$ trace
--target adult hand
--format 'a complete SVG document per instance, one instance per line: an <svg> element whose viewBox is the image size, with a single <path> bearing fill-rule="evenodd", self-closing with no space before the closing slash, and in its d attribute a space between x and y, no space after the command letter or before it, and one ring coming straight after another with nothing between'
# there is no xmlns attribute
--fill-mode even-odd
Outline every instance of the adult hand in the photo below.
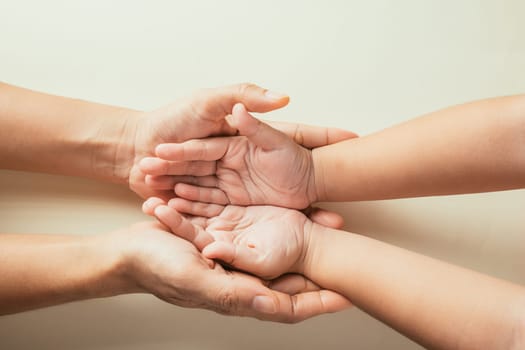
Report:
<svg viewBox="0 0 525 350"><path fill-rule="evenodd" d="M115 151L116 169L120 169L127 173L127 180L131 189L144 198L152 196L160 197L166 200L173 197L173 186L176 179L171 175L178 175L186 173L189 169L185 169L181 164L171 163L163 183L172 183L170 188L154 188L148 184L148 178L140 169L138 164L145 157L154 156L155 147L161 143L176 143L197 138L203 138L216 135L231 135L236 133L235 129L228 125L225 119L231 113L233 106L237 103L243 103L249 111L263 113L284 107L289 101L288 96L272 92L252 84L240 84L220 88L203 90L199 91L190 97L176 102L168 106L152 112L143 113L129 121L122 144L132 143L133 155L128 154L128 147L122 147L126 150L121 153ZM282 122L272 124L306 147L318 147L358 136L351 132L333 128L321 128Z"/></svg>
<svg viewBox="0 0 525 350"><path fill-rule="evenodd" d="M249 316L264 320L292 323L323 313L338 311L349 306L349 301L334 292L321 290L316 285L297 275L285 276L277 281L269 282L241 272L225 270L222 266L206 258L189 242L170 233L161 224L149 222L135 225L131 228L114 233L110 237L115 245L123 249L125 275L131 290L151 293L163 300L179 306L209 309L222 314L245 316Z"/></svg>

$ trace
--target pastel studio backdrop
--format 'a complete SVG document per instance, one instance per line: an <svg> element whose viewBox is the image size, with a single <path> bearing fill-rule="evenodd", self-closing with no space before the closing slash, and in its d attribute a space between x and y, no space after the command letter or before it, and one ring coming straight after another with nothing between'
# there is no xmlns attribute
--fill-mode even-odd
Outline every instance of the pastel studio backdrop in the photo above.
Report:
<svg viewBox="0 0 525 350"><path fill-rule="evenodd" d="M0 80L46 92L141 109L153 109L200 88L249 81L290 94L290 106L266 118L349 128L363 135L442 107L474 99L525 92L525 1L232 1L35 1L4 1L0 5ZM417 345L356 309L316 318L296 325L280 325L242 318L228 318L205 311L177 308L145 295L132 295L80 302L0 318L0 349L289 349L420 349ZM325 205L346 215L347 230L375 237L397 245L519 283L525 283L525 263L522 252L525 243L524 190L475 195ZM89 180L0 171L0 232L92 234L109 231L145 219L140 210L141 201L126 189Z"/></svg>

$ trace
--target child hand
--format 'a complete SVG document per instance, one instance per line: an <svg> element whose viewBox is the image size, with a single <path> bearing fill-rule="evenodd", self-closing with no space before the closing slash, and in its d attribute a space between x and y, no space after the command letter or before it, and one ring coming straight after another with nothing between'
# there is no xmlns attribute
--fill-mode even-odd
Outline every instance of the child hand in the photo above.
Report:
<svg viewBox="0 0 525 350"><path fill-rule="evenodd" d="M161 175L169 173L169 167L178 167L178 173L186 175L172 177L160 176L147 178L152 187L163 187L165 182L174 185L175 195L188 200L224 205L228 204L241 205L259 205L266 204L298 209L305 208L317 199L311 151L298 145L286 135L251 116L242 104L236 104L228 121L231 127L238 129L240 137L222 137L194 140L176 144L161 144L156 149L157 158L146 158L141 163L141 169L144 173L152 175Z"/></svg>
<svg viewBox="0 0 525 350"><path fill-rule="evenodd" d="M193 243L199 249L206 258L219 260L237 269L249 272L265 279L272 279L289 272L301 272L308 236L312 223L306 216L299 211L277 207L267 206L256 206L244 207L231 205L227 206L192 202L179 198L170 200L167 206L161 199L152 198L145 202L143 209L146 213L154 215L158 220L171 229L173 233Z"/></svg>

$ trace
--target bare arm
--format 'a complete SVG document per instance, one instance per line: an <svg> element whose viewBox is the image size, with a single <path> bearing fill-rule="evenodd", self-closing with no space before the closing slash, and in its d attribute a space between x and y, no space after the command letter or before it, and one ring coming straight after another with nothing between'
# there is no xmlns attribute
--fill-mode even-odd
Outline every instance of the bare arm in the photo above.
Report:
<svg viewBox="0 0 525 350"><path fill-rule="evenodd" d="M340 293L350 299L357 306L388 325L426 347L438 349L522 349L525 327L525 291L523 287L449 264L359 235L314 225L310 237L303 273L317 284Z"/></svg>
<svg viewBox="0 0 525 350"><path fill-rule="evenodd" d="M104 237L93 237L69 235L41 235L1 234L0 239L0 303L0 314L8 314L73 301L114 295L124 292L124 275L120 272L122 256L117 251L109 252L111 248L104 244Z"/></svg>
<svg viewBox="0 0 525 350"><path fill-rule="evenodd" d="M252 111L267 112L284 106L289 102L286 95L271 93L267 90L252 84L241 84L212 89L202 90L188 98L180 100L157 110L146 112L46 94L17 87L0 82L0 167L11 169L87 177L129 185L131 189L143 197L154 195L169 198L173 197L173 189L156 191L145 185L145 175L136 166L142 158L152 155L157 144L165 142L180 142L190 139L236 132L223 120L231 111L233 105L239 101L246 103ZM332 128L325 128L282 122L273 124L285 132L296 141L308 147L318 147L357 136L350 132Z"/></svg>
<svg viewBox="0 0 525 350"><path fill-rule="evenodd" d="M365 200L481 192L521 188L525 186L525 95L483 100L444 109L367 136L315 149L313 155L318 200L324 201Z"/></svg>
<svg viewBox="0 0 525 350"><path fill-rule="evenodd" d="M418 254L363 236L315 224L298 211L275 206L200 205L178 197L167 203L153 197L144 204L145 212L155 216L175 233L201 248L203 255L265 278L271 278L287 272L299 273L326 289L337 292L374 317L426 347L440 349L523 349L525 332L525 288Z"/></svg>
<svg viewBox="0 0 525 350"><path fill-rule="evenodd" d="M132 122L139 112L128 109L105 105L74 99L50 95L0 83L0 166L4 168L88 177L123 183L127 181L126 167L120 168L116 165L133 159L134 145Z"/></svg>
<svg viewBox="0 0 525 350"><path fill-rule="evenodd" d="M0 235L0 315L14 313L69 302L129 293L150 293L169 303L184 307L198 307L225 314L253 317L266 320L293 323L326 312L334 312L348 306L344 298L332 292L328 298L326 293L299 275L284 277L276 281L279 285L269 290L270 282L243 273L227 271L217 264L205 259L192 244L167 232L161 225L150 222L134 225L126 229L102 235L90 236L68 235ZM261 298L266 307L256 309L255 305L261 306ZM324 297L323 302L319 302L322 293Z"/></svg>

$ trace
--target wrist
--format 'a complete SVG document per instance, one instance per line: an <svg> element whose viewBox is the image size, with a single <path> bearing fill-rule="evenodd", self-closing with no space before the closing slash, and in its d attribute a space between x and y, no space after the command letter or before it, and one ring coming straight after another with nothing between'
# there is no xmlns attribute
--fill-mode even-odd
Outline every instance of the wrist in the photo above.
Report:
<svg viewBox="0 0 525 350"><path fill-rule="evenodd" d="M93 138L89 138L89 146L91 150L91 165L93 177L111 182L123 184L128 184L130 170L134 162L136 153L136 139L141 113L133 110L121 109L109 118L105 117Z"/></svg>
<svg viewBox="0 0 525 350"><path fill-rule="evenodd" d="M328 229L325 227L309 220L307 220L304 229L304 233L303 250L300 263L296 272L301 274L310 279L316 274L318 263L322 259L321 255L323 250L323 239L324 235L328 234Z"/></svg>
<svg viewBox="0 0 525 350"><path fill-rule="evenodd" d="M130 277L129 261L123 248L124 245L112 234L104 234L102 235L97 235L86 238L84 245L85 249L92 258L92 262L90 268L94 273L93 282L88 284L90 298L107 297L136 292L138 291Z"/></svg>
<svg viewBox="0 0 525 350"><path fill-rule="evenodd" d="M322 201L326 201L327 197L326 193L326 189L324 177L324 170L322 158L321 153L321 148L315 148L311 150L312 164L313 171L312 172L312 178L313 178L311 182L313 187L313 191L315 194L315 201L317 202Z"/></svg>

